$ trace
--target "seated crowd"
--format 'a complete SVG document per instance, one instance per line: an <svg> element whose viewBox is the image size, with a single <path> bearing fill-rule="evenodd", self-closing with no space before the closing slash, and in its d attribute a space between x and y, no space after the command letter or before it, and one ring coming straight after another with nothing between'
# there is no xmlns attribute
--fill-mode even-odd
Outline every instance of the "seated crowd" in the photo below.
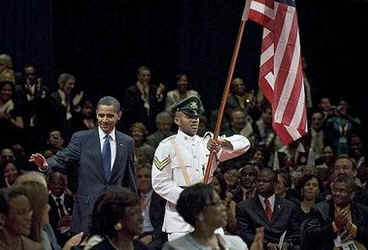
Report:
<svg viewBox="0 0 368 250"><path fill-rule="evenodd" d="M233 80L220 133L229 136L240 134L248 138L252 148L245 154L220 164L216 170L210 187L196 185L185 190L182 194L177 205L179 214L196 229L193 233L171 243L162 229L166 201L152 190L151 169L155 150L161 141L175 133L173 118L170 107L191 95L201 96L187 73L178 74L175 88L169 89L165 83L151 83L151 69L144 65L137 69L137 81L115 96L121 102L123 115L117 129L133 137L135 144L135 156L134 163L138 193L133 193L123 188L111 190L100 195L95 204L88 234L71 231L74 197L78 184L76 180L77 171L65 173L60 170L45 176L28 160L31 153L40 152L47 158L55 154L66 146L74 132L97 127L95 104L86 94L88 90L75 91L79 78L68 73L63 73L57 78L58 89L53 91L43 81L35 65L25 65L23 72L13 72L11 58L7 55L0 56L0 249L152 249L210 249L197 244L202 240L211 240L217 227L223 227L225 236L212 249L262 249L298 249L368 249L368 192L367 188L368 168L360 119L354 115L346 99L335 100L329 96L313 97L319 102L308 107L308 135L288 145L283 144L272 127L272 109L262 95L246 87L244 79L238 77ZM200 116L199 136L214 129L218 112L204 107ZM194 196L202 201L195 207L189 205L191 201L196 202ZM209 220L217 213L218 221Z"/></svg>

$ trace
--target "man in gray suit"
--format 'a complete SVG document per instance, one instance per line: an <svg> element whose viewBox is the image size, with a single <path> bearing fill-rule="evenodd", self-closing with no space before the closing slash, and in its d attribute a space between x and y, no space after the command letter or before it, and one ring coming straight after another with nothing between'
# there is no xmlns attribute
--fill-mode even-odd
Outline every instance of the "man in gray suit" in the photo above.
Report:
<svg viewBox="0 0 368 250"><path fill-rule="evenodd" d="M135 172L133 164L134 156L134 142L132 138L116 130L115 127L121 117L120 104L114 97L107 96L100 99L97 104L97 112L98 128L81 131L74 133L67 147L46 160L40 153L31 154L30 161L36 164L41 172L48 172L54 169L61 169L67 172L71 162L75 162L79 165L78 170L78 186L75 197L72 219L72 232L88 232L89 216L91 212L95 201L99 194L107 190L111 187L121 185L129 188L136 193Z"/></svg>

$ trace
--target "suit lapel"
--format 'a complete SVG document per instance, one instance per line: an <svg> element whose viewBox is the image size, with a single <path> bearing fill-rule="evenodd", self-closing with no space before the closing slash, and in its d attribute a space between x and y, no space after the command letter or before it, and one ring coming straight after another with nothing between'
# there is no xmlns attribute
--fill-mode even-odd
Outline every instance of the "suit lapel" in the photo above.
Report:
<svg viewBox="0 0 368 250"><path fill-rule="evenodd" d="M123 144L121 136L117 133L115 131L116 135L116 156L112 170L112 172L111 177L109 182L113 182L113 181L118 174L122 167L126 166L125 165L121 163L127 162L124 159L126 158L127 150L126 145Z"/></svg>
<svg viewBox="0 0 368 250"><path fill-rule="evenodd" d="M282 205L281 199L277 196L275 196L275 202L273 211L271 221L272 221L280 215L282 211L283 206Z"/></svg>
<svg viewBox="0 0 368 250"><path fill-rule="evenodd" d="M93 135L95 136L91 136L90 140L88 144L93 145L89 148L91 148L92 154L94 157L95 162L96 164L96 168L93 169L98 172L98 176L103 180L105 179L104 175L105 176L103 168L102 156L100 139L99 137L98 128L94 130Z"/></svg>
<svg viewBox="0 0 368 250"><path fill-rule="evenodd" d="M266 216L265 211L258 196L258 195L253 199L254 201L254 211L264 220L268 223L269 223L269 222Z"/></svg>

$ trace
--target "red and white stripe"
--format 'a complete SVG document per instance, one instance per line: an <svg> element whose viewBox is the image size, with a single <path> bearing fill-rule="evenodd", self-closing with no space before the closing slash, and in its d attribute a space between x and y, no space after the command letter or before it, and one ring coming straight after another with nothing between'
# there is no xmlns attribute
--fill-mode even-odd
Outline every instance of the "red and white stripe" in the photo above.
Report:
<svg viewBox="0 0 368 250"><path fill-rule="evenodd" d="M297 15L295 7L272 0L248 0L245 7L242 19L245 21L249 19L263 26L263 35L259 77L259 86L268 100L272 104L273 122L273 127L283 142L287 144L296 140L307 133L307 124L305 102L305 96L301 61L299 33Z"/></svg>

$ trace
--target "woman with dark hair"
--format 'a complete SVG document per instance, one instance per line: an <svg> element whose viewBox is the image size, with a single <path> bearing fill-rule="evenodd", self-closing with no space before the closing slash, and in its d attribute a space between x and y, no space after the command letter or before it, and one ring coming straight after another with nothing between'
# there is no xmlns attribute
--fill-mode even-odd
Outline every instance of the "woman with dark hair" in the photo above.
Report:
<svg viewBox="0 0 368 250"><path fill-rule="evenodd" d="M0 212L3 222L3 226L1 231L0 229L0 250L39 250L44 249L41 244L32 240L27 238L31 232L31 226L33 211L29 200L25 194L23 187L16 186L0 190Z"/></svg>
<svg viewBox="0 0 368 250"><path fill-rule="evenodd" d="M100 195L95 204L93 209L90 230L90 237L85 248L83 249L100 250L109 250L113 249L118 250L145 250L150 249L133 238L141 234L143 227L143 219L139 203L138 195L122 187L114 187L113 189Z"/></svg>
<svg viewBox="0 0 368 250"><path fill-rule="evenodd" d="M248 249L247 245L237 236L216 234L215 229L226 226L227 220L226 209L221 199L214 189L212 185L207 185L199 183L185 189L180 195L176 207L179 214L188 223L194 228L194 231L178 239L165 243L163 250L194 250L201 249L244 250ZM263 241L263 229L257 229L257 233L253 244L252 245L251 250L258 250L262 249Z"/></svg>
<svg viewBox="0 0 368 250"><path fill-rule="evenodd" d="M288 172L284 171L279 171L277 174L277 183L275 189L275 194L281 197L291 201L297 204L299 203L299 200L297 198L297 196L294 189L292 189L292 178Z"/></svg>
<svg viewBox="0 0 368 250"><path fill-rule="evenodd" d="M20 111L14 100L14 83L7 81L0 81L0 129L2 136L0 143L0 148L11 145L17 143L21 142L21 133L24 127L24 122Z"/></svg>
<svg viewBox="0 0 368 250"><path fill-rule="evenodd" d="M317 175L312 175L308 174L303 176L300 180L299 184L300 200L300 209L302 213L300 214L301 222L303 222L309 214L311 209L319 200L319 196L321 188L322 187L321 182Z"/></svg>
<svg viewBox="0 0 368 250"><path fill-rule="evenodd" d="M9 187L13 185L17 177L19 176L20 172L14 161L5 161L1 163L0 170L0 188Z"/></svg>

